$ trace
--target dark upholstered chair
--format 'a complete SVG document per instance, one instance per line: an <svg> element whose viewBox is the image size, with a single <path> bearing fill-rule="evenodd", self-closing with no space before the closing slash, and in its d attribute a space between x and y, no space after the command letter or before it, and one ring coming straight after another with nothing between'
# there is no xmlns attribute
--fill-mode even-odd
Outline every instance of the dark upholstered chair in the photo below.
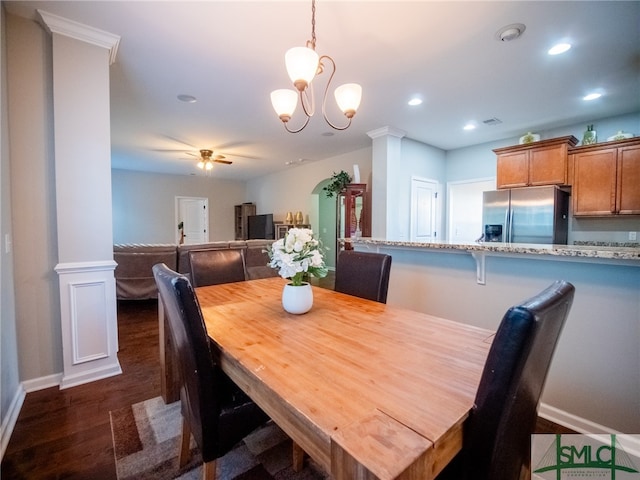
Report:
<svg viewBox="0 0 640 480"><path fill-rule="evenodd" d="M537 418L537 408L557 341L572 304L574 295L574 286L564 281L556 281L538 295L507 311L498 329L489 352L471 413L466 426L462 451L437 479L442 480L516 480L530 468L530 436L534 431Z"/></svg>
<svg viewBox="0 0 640 480"><path fill-rule="evenodd" d="M189 441L192 434L201 451L204 464L203 479L215 479L216 459L230 451L243 437L268 420L268 416L247 397L222 371L217 361L217 356L208 337L198 301L187 278L171 270L163 264L153 266L153 273L175 345L176 358L180 372L180 395L183 420L180 456L180 465L184 467L189 457Z"/></svg>
<svg viewBox="0 0 640 480"><path fill-rule="evenodd" d="M189 252L189 257L191 272L191 278L193 286L196 287L243 281L245 280L245 266L244 255L242 249L217 249L215 250L193 250Z"/></svg>
<svg viewBox="0 0 640 480"><path fill-rule="evenodd" d="M343 250L338 257L335 278L335 291L379 302L386 303L392 257L386 254L363 252L351 250Z"/></svg>

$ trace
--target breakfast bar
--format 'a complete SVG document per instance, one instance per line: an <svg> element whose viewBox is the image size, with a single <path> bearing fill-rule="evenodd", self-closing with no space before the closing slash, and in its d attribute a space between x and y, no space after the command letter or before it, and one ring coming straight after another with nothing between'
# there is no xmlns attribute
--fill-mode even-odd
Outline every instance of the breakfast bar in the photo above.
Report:
<svg viewBox="0 0 640 480"><path fill-rule="evenodd" d="M347 240L357 250L389 253L393 258L387 303L489 329L495 330L505 310L558 278L575 284L576 293L571 313L562 332L543 395L540 410L542 416L580 432L613 432L632 433L640 430L640 249L636 246L588 245L538 245L495 243L419 243L369 238Z"/></svg>

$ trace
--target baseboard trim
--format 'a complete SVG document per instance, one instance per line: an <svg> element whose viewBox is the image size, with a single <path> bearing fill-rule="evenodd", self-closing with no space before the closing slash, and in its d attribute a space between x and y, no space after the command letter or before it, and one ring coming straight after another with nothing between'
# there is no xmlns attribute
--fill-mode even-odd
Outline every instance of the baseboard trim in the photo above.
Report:
<svg viewBox="0 0 640 480"><path fill-rule="evenodd" d="M572 414L544 403L540 403L538 411L538 415L543 418L557 424L568 428L580 434L610 434L622 435L626 434L608 427ZM625 432L635 437L628 440L632 446L625 451L640 460L640 436L631 432Z"/></svg>
<svg viewBox="0 0 640 480"><path fill-rule="evenodd" d="M107 378L117 375L122 374L122 370L120 365L116 358L116 363L112 365L106 365L102 367L89 370L72 375L61 375L60 389L65 389Z"/></svg>
<svg viewBox="0 0 640 480"><path fill-rule="evenodd" d="M26 392L22 384L19 384L7 411L3 419L0 428L0 460L2 460L15 426L26 395Z"/></svg>
<svg viewBox="0 0 640 480"><path fill-rule="evenodd" d="M55 374L28 380L22 382L22 385L26 393L28 393L60 385L62 377L62 373Z"/></svg>

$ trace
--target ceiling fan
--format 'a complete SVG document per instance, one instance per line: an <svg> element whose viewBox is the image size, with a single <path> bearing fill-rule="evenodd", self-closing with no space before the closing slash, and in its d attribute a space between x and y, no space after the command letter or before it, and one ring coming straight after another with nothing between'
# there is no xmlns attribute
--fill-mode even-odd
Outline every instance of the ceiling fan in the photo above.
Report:
<svg viewBox="0 0 640 480"><path fill-rule="evenodd" d="M219 163L229 165L233 163L232 161L225 160L225 156L219 154L212 158L214 152L209 149L200 149L200 159L197 164L198 168L205 170L211 170L213 167L213 163ZM196 156L190 153L188 154Z"/></svg>

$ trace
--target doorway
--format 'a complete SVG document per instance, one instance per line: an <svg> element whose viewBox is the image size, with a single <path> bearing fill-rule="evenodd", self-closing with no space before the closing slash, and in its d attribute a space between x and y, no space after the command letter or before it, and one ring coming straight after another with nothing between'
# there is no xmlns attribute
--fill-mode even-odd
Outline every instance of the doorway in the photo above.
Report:
<svg viewBox="0 0 640 480"><path fill-rule="evenodd" d="M438 182L434 180L416 177L411 177L411 184L410 242L434 242L438 237L436 225L438 224L438 194L439 186Z"/></svg>
<svg viewBox="0 0 640 480"><path fill-rule="evenodd" d="M495 178L489 179L477 179L469 181L457 182L451 182L447 184L448 214L448 240L457 243L473 243L481 236L483 231L482 224L482 215L483 191L495 190L496 182Z"/></svg>
<svg viewBox="0 0 640 480"><path fill-rule="evenodd" d="M325 264L329 270L334 270L336 263L336 240L337 236L336 225L336 197L327 197L326 192L322 189L331 182L331 178L327 178L318 183L312 191L311 195L310 212L310 222L318 239L322 242L324 253Z"/></svg>
<svg viewBox="0 0 640 480"><path fill-rule="evenodd" d="M209 222L208 215L208 198L196 197L175 197L176 211L176 224L178 227L176 231L176 244L194 244L205 243L209 241L208 226Z"/></svg>

